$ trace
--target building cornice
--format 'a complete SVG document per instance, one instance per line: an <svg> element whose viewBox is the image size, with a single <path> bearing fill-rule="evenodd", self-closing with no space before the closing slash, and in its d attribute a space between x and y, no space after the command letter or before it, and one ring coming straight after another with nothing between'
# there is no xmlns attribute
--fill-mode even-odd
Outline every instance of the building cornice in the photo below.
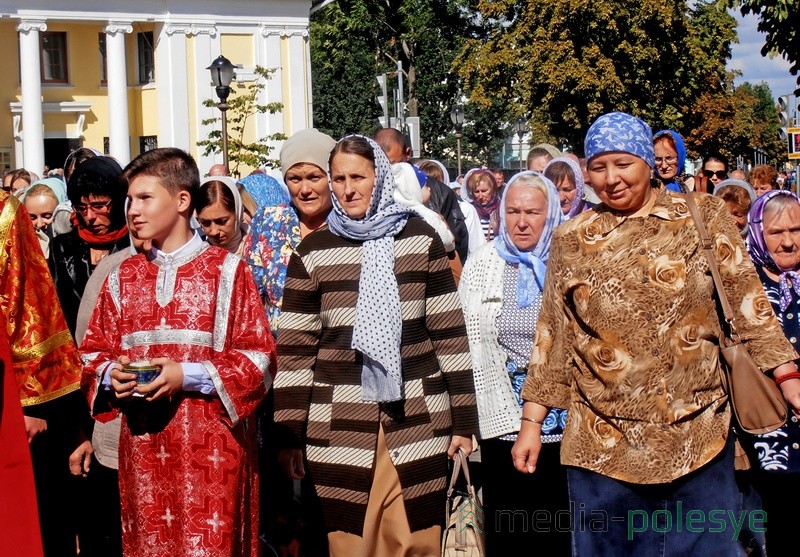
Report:
<svg viewBox="0 0 800 557"><path fill-rule="evenodd" d="M206 34L214 38L217 34L217 27L213 24L178 23L170 22L165 23L165 28L167 35L171 36L175 34L184 34L187 36L195 36L203 34Z"/></svg>
<svg viewBox="0 0 800 557"><path fill-rule="evenodd" d="M259 27L260 34L264 37L274 36L287 37L295 36L308 37L309 31L307 26L295 25L286 25L282 26L268 25L261 24Z"/></svg>

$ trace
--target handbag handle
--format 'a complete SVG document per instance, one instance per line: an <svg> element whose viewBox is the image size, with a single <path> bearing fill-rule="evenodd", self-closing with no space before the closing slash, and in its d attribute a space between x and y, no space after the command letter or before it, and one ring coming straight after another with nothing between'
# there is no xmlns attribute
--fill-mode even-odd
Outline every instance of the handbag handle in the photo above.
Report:
<svg viewBox="0 0 800 557"><path fill-rule="evenodd" d="M456 484L462 470L465 477L468 490L471 490L472 486L469 470L467 462L467 458L464 454L462 450L459 449L456 454L456 458L454 460L454 466L447 494L448 498L452 497Z"/></svg>
<svg viewBox="0 0 800 557"><path fill-rule="evenodd" d="M734 315L723 286L715 256L713 250L713 243L701 218L697 206L691 193L683 196L686 200L691 215L699 234L703 253L709 265L711 273L722 310L725 321L728 325L731 337L738 337L733 323Z"/></svg>

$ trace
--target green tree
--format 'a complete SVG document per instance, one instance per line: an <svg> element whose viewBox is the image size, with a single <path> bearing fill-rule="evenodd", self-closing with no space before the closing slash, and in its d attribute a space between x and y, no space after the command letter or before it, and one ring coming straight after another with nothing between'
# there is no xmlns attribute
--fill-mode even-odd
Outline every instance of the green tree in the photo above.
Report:
<svg viewBox="0 0 800 557"><path fill-rule="evenodd" d="M235 87L231 87L231 95L228 100L229 109L227 113L228 129L228 155L230 172L234 175L239 175L240 166L252 168L279 167L279 160L270 157L272 149L268 142L287 138L283 133L272 134L247 144L245 138L248 124L255 115L266 113L275 114L282 110L284 104L276 102L264 104L259 103L258 99L275 70L256 66L255 71L257 77L254 81L247 84L241 92ZM208 138L197 142L198 147L203 148L205 156L215 153L222 153L222 132L219 125L220 116L202 120L204 126L213 125L214 129L209 134ZM219 101L211 99L203 100L204 106L216 108Z"/></svg>
<svg viewBox="0 0 800 557"><path fill-rule="evenodd" d="M730 55L730 42L735 40L735 20L724 12L702 3L692 11L684 0L643 0L633 3L626 0L480 0L477 5L489 29L488 38L469 39L457 63L474 103L485 107L498 99L531 121L535 141L549 139L567 142L576 147L581 146L586 131L593 120L603 113L619 109L640 116L657 129L667 127L680 130L686 126L686 112L704 90L724 89L726 81L725 61Z"/></svg>
<svg viewBox="0 0 800 557"><path fill-rule="evenodd" d="M800 22L800 3L795 0L719 0L721 5L733 8L739 8L742 15L753 14L759 17L758 31L766 34L765 43L761 50L762 55L780 54L791 63L790 70L791 74L797 76L800 69L800 32L798 32L798 22ZM797 79L798 87L795 93L800 95L800 75Z"/></svg>
<svg viewBox="0 0 800 557"><path fill-rule="evenodd" d="M385 72L388 76L390 96L396 82L397 60L402 63L407 116L420 116L422 157L451 161L455 154L455 142L449 112L454 105L463 103L463 85L453 67L455 59L467 37L477 37L484 32L472 10L471 0L340 0L314 13L311 25L311 53L315 126L335 137L356 131L369 134L377 129L380 110L377 104L378 86L375 76ZM492 151L497 151L505 132L503 106L499 104L488 110L474 110L467 104L468 123L464 129L463 151L469 160L490 162Z"/></svg>

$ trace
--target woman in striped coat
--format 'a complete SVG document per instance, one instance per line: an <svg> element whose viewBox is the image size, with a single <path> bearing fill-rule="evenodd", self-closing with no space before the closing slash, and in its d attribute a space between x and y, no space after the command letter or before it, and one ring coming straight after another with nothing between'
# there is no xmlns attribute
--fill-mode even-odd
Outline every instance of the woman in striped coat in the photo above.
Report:
<svg viewBox="0 0 800 557"><path fill-rule="evenodd" d="M389 163L381 148L370 139L352 136L341 139L331 153L333 208L326 227L306 237L290 260L279 327L279 370L275 384L275 421L284 427L295 447L281 455L288 475L297 479L305 474L304 458L321 503L331 555L363 556L398 555L438 555L445 498L448 459L458 450L472 452L471 435L477 431L477 413L464 320L445 250L433 229L393 201L394 184Z"/></svg>

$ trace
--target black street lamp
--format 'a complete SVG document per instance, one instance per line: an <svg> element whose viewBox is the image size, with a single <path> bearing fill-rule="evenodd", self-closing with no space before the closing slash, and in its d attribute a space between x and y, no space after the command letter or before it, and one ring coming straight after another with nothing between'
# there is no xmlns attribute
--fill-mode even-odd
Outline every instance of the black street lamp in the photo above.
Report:
<svg viewBox="0 0 800 557"><path fill-rule="evenodd" d="M455 130L455 136L457 144L457 157L458 175L460 176L462 172L461 149L462 130L465 117L465 112L462 106L454 106L449 114Z"/></svg>
<svg viewBox="0 0 800 557"><path fill-rule="evenodd" d="M227 118L226 113L229 107L227 100L231 90L230 85L234 77L235 66L226 58L220 54L207 69L210 70L212 81L215 87L216 94L220 101L217 106L221 112L222 120L222 147L223 161L226 171L229 171L228 152L228 139Z"/></svg>
<svg viewBox="0 0 800 557"><path fill-rule="evenodd" d="M514 128L518 136L519 140L519 150L520 170L524 170L523 165L522 140L523 137L529 130L526 119L523 117L521 117L516 120L514 124Z"/></svg>

